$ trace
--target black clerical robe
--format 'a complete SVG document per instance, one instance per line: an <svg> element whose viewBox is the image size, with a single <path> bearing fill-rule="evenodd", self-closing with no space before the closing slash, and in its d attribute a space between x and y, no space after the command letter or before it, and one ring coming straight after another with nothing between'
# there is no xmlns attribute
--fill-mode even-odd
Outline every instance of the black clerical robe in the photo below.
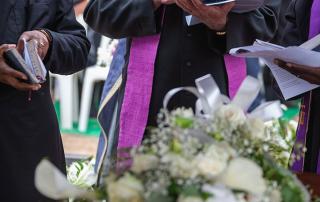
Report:
<svg viewBox="0 0 320 202"><path fill-rule="evenodd" d="M277 28L277 18L279 9L280 1L267 0L261 8L251 12L243 14L238 14L230 13L226 30L227 36L218 36L214 30L210 30L206 25L202 24L188 27L185 20L185 14L178 6L174 5L166 6L163 21L162 20L162 7L155 12L153 8L152 0L91 0L85 12L84 17L86 21L93 29L102 34L114 38L129 38L127 46L126 61L125 67L122 76L122 83L116 92L111 92L111 97L108 101L107 107L115 108L120 114L126 79L126 74L130 52L130 39L133 37L147 36L161 33L161 37L157 52L154 69L153 87L149 112L148 125L155 125L157 113L162 106L164 96L171 89L182 86L194 86L195 79L207 74L211 74L218 84L222 92L228 94L227 77L224 63L223 56L230 48L252 44L256 38L264 40L268 40L272 38ZM171 107L178 107L180 106L193 107L195 103L195 98L187 94L182 94L173 98L171 102ZM119 124L110 122L109 126L113 125L116 135L119 131ZM109 117L113 117L111 112ZM108 136L111 134L104 134ZM109 144L110 147L113 143Z"/></svg>
<svg viewBox="0 0 320 202"><path fill-rule="evenodd" d="M13 202L19 202L24 201L28 202L47 201L36 190L34 184L34 174L37 164L44 158L50 159L61 171L65 172L65 162L63 149L57 119L50 95L49 82L49 76L39 91L32 92L30 96L32 100L28 101L29 92L20 91L0 83L0 157L1 161L0 176L1 182L0 197L0 201ZM47 69L54 73L65 74L73 73L84 68L86 64L86 59L90 45L85 36L85 31L81 25L76 22L73 9L73 5L71 0L37 0L33 1L25 0L2 0L0 8L0 44L16 44L19 37L25 31L44 28L49 30L53 39L51 47L45 60L45 65Z"/></svg>
<svg viewBox="0 0 320 202"><path fill-rule="evenodd" d="M309 32L311 9L312 4L313 0L293 0L290 6L286 17L287 21L286 27L283 33L282 40L283 45L287 46L292 45L299 45L308 40ZM316 172L319 157L320 145L320 89L312 90L311 104L311 108L309 116L306 144L307 150L305 157L304 164L304 171L309 172ZM314 49L320 52L320 47Z"/></svg>

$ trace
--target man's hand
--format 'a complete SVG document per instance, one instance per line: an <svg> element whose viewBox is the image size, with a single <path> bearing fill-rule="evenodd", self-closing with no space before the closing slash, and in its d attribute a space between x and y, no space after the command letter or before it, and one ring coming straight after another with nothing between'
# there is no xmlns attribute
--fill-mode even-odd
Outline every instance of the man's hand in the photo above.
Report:
<svg viewBox="0 0 320 202"><path fill-rule="evenodd" d="M284 69L297 76L297 77L307 81L313 84L320 84L320 67L316 68L292 63L290 63L277 59L274 62L275 64Z"/></svg>
<svg viewBox="0 0 320 202"><path fill-rule="evenodd" d="M7 65L5 61L3 56L5 51L9 49L17 47L15 45L11 45L5 44L0 46L0 82L13 87L14 88L23 91L27 91L31 90L35 91L40 89L42 85L36 84L28 84L24 82L20 81L23 80L27 80L27 76L20 72L15 70Z"/></svg>
<svg viewBox="0 0 320 202"><path fill-rule="evenodd" d="M162 5L167 5L176 3L175 2L175 0L153 0L154 8L156 10Z"/></svg>
<svg viewBox="0 0 320 202"><path fill-rule="evenodd" d="M23 33L20 37L18 43L17 48L20 53L22 53L24 48L24 40L27 41L33 40L36 41L38 49L38 53L42 60L45 58L49 49L50 44L46 35L39 31L35 30L36 31L28 31Z"/></svg>
<svg viewBox="0 0 320 202"><path fill-rule="evenodd" d="M222 31L225 27L227 23L227 17L232 8L236 5L235 4L234 2L224 4L220 6L208 6L204 4L201 0L176 0L176 4L183 9L183 10L196 17L202 22L207 25L210 29L217 31Z"/></svg>

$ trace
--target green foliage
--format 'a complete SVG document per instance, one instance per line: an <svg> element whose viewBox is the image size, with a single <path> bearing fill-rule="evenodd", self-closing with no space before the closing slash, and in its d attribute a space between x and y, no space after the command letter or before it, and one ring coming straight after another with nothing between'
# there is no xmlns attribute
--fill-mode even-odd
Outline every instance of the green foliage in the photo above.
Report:
<svg viewBox="0 0 320 202"><path fill-rule="evenodd" d="M176 201L172 198L168 196L158 193L153 192L147 200L146 198L146 202L173 202Z"/></svg>
<svg viewBox="0 0 320 202"><path fill-rule="evenodd" d="M282 196L283 202L298 202L305 201L306 196L304 192L303 191L303 187L298 182L297 178L289 171L279 166L267 156L263 156L257 157L257 162L259 162L264 171L266 179L270 180L275 181L277 182Z"/></svg>
<svg viewBox="0 0 320 202"><path fill-rule="evenodd" d="M177 198L181 195L187 197L198 197L203 199L204 200L208 199L208 198L212 197L212 194L205 192L203 192L199 186L193 185L186 185L182 186L177 184L176 182L172 181L172 182L168 189L169 193L169 195L175 197L173 198Z"/></svg>
<svg viewBox="0 0 320 202"><path fill-rule="evenodd" d="M170 144L171 144L170 147L171 151L178 154L181 153L182 149L182 146L180 142L178 141L180 140L174 139L173 139Z"/></svg>
<svg viewBox="0 0 320 202"><path fill-rule="evenodd" d="M224 140L224 138L220 133L216 132L211 132L213 133L208 134L215 139L215 140L219 142Z"/></svg>
<svg viewBox="0 0 320 202"><path fill-rule="evenodd" d="M191 128L193 126L194 120L188 118L180 117L175 117L175 124L180 127L184 129Z"/></svg>

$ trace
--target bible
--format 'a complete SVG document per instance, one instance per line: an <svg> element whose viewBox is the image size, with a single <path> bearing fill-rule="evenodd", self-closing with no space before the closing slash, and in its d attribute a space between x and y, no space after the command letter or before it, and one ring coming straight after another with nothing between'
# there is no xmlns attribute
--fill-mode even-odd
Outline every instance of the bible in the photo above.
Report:
<svg viewBox="0 0 320 202"><path fill-rule="evenodd" d="M231 12L236 13L244 13L248 12L253 11L259 8L263 5L264 1L265 0L203 0L203 3L208 6L217 6L232 2L235 2L235 5ZM186 17L186 21L188 26L196 25L197 24L201 23L201 21L197 18L189 14L187 14Z"/></svg>
<svg viewBox="0 0 320 202"><path fill-rule="evenodd" d="M28 80L25 82L34 84L43 83L46 81L46 76L47 72L43 63L37 52L37 46L35 42L36 41L31 41L27 42L23 42L26 44L24 46L23 57L15 48L7 50L4 54L4 58L5 58L7 64L14 69L21 72L26 75L28 79Z"/></svg>

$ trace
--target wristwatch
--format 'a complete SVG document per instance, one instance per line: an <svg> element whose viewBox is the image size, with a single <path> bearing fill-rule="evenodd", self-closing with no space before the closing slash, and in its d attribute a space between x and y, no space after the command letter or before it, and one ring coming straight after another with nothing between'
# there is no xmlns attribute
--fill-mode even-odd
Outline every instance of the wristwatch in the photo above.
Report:
<svg viewBox="0 0 320 202"><path fill-rule="evenodd" d="M50 32L45 29L37 29L38 31L45 35L49 43L50 46L51 44L53 39L52 38L52 34L51 36Z"/></svg>

